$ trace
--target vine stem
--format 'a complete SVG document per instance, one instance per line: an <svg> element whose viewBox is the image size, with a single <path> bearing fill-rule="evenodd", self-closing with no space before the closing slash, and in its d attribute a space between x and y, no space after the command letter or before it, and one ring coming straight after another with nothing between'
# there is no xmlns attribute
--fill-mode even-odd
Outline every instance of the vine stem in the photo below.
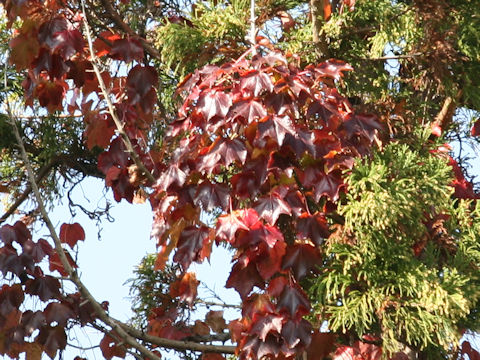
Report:
<svg viewBox="0 0 480 360"><path fill-rule="evenodd" d="M121 137L127 149L127 151L132 158L136 165L147 178L153 184L156 180L140 159L124 129L123 123L121 122L116 113L108 91L104 82L97 64L98 58L97 58L93 49L93 43L90 29L87 20L84 1L82 0L81 2L84 19L84 26L92 65L100 87L103 96L107 104L109 114L110 114Z"/></svg>

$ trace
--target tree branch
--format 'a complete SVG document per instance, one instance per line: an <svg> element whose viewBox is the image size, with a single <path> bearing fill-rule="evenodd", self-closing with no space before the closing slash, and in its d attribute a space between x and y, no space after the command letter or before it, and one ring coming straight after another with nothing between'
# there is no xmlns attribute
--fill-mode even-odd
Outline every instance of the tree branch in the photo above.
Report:
<svg viewBox="0 0 480 360"><path fill-rule="evenodd" d="M98 60L93 49L93 44L90 32L90 28L86 20L84 3L82 0L82 6L84 17L84 24L92 65L98 81L103 96L107 104L108 110L116 126L118 132L122 138L129 154L132 158L137 166L148 179L151 183L155 183L156 180L150 172L139 158L128 136L125 131L122 123L116 113L112 101L110 100L110 96L97 65Z"/></svg>
<svg viewBox="0 0 480 360"><path fill-rule="evenodd" d="M456 107L457 103L461 97L463 92L462 89L459 89L454 97L449 96L445 99L441 109L434 119L434 124L439 126L443 130L447 129L451 123Z"/></svg>
<svg viewBox="0 0 480 360"><path fill-rule="evenodd" d="M12 215L18 208L28 197L31 192L32 192L32 188L30 184L28 184L25 190L8 209L0 218L0 224L6 221L8 217ZM46 177L49 172L57 162L57 160L53 159L50 162L40 168L38 172L37 176L35 180L37 184Z"/></svg>

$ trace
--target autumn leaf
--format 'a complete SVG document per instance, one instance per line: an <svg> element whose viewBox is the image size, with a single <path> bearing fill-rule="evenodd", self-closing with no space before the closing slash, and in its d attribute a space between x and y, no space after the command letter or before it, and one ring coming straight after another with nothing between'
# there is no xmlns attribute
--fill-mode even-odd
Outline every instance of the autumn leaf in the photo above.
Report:
<svg viewBox="0 0 480 360"><path fill-rule="evenodd" d="M82 227L79 223L67 224L65 223L61 225L60 230L59 236L62 243L66 243L73 249L77 242L85 240L85 233Z"/></svg>
<svg viewBox="0 0 480 360"><path fill-rule="evenodd" d="M100 348L105 359L108 360L112 359L114 357L124 358L126 355L126 349L124 345L120 345L118 341L108 334L105 334L103 338L100 342ZM116 336L114 332L112 335L118 338L118 335Z"/></svg>
<svg viewBox="0 0 480 360"><path fill-rule="evenodd" d="M209 121L216 116L224 118L228 112L232 103L231 97L227 93L214 89L206 90L201 93L196 108L199 113L201 113L205 120L205 121Z"/></svg>
<svg viewBox="0 0 480 360"><path fill-rule="evenodd" d="M143 47L140 41L134 38L126 37L128 38L114 40L111 48L109 52L109 56L115 59L124 61L128 63L134 60L140 60L144 57Z"/></svg>
<svg viewBox="0 0 480 360"><path fill-rule="evenodd" d="M214 333L223 333L223 332L227 327L226 321L225 320L223 316L223 311L210 310L206 315L205 318L205 323L211 328Z"/></svg>

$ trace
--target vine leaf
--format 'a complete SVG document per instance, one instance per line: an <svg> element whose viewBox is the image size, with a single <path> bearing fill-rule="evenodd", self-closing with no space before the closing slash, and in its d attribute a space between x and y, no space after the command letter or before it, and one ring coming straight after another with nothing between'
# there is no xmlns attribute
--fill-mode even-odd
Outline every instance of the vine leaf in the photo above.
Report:
<svg viewBox="0 0 480 360"><path fill-rule="evenodd" d="M65 223L61 225L60 232L59 236L62 243L66 243L73 249L77 242L85 240L85 233L83 227L79 223L67 224Z"/></svg>

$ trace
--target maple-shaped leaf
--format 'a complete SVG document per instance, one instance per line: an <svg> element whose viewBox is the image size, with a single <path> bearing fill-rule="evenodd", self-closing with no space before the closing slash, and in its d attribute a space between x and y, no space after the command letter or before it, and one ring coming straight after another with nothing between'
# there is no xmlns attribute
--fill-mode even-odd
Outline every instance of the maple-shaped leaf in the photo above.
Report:
<svg viewBox="0 0 480 360"><path fill-rule="evenodd" d="M192 307L193 303L197 296L197 290L199 282L196 278L196 274L191 272L189 273L185 273L181 278L170 284L170 289L169 289L171 297L179 297L181 301L185 301Z"/></svg>
<svg viewBox="0 0 480 360"><path fill-rule="evenodd" d="M114 40L109 54L113 59L125 61L127 63L128 63L134 60L140 60L144 57L143 47L140 41L136 39L128 37L128 38Z"/></svg>
<svg viewBox="0 0 480 360"><path fill-rule="evenodd" d="M154 67L150 66L145 66L137 65L129 71L126 84L128 99L132 105L139 104L145 113L149 113L151 112L156 101L156 92L155 88L158 83L158 76Z"/></svg>
<svg viewBox="0 0 480 360"><path fill-rule="evenodd" d="M275 274L281 270L282 259L285 253L286 245L284 241L277 241L272 248L268 248L267 243L261 243L256 247L259 255L255 262L259 273L261 277L265 280L269 279ZM247 254L250 252L246 252L246 256ZM250 259L251 261L254 259Z"/></svg>
<svg viewBox="0 0 480 360"><path fill-rule="evenodd" d="M217 89L209 89L205 90L200 94L196 108L198 112L202 115L205 121L210 121L213 117L217 116L223 119L227 114L232 104L231 95Z"/></svg>
<svg viewBox="0 0 480 360"><path fill-rule="evenodd" d="M45 352L51 359L54 359L56 355L58 350L64 350L66 346L67 342L67 337L65 331L65 329L61 326L58 325L54 327L48 326L42 327L38 335L35 339L35 341L42 345Z"/></svg>
<svg viewBox="0 0 480 360"><path fill-rule="evenodd" d="M272 332L278 336L282 330L284 317L279 315L272 314L268 314L265 316L257 317L257 318L252 327L249 333L257 335L263 341L265 341L268 334Z"/></svg>
<svg viewBox="0 0 480 360"><path fill-rule="evenodd" d="M242 165L245 163L247 155L247 149L244 143L240 138L237 137L233 139L227 138L220 138L215 141L210 152L211 155L217 154L219 155L223 165L227 167L235 161L237 161Z"/></svg>
<svg viewBox="0 0 480 360"><path fill-rule="evenodd" d="M316 213L312 215L307 213L303 213L297 221L297 231L300 238L306 239L310 239L314 244L318 246L322 244L324 240L329 237L330 233L327 221L324 215L320 213Z"/></svg>
<svg viewBox="0 0 480 360"><path fill-rule="evenodd" d="M42 326L46 325L46 321L44 313L41 311L36 311L26 310L22 315L21 324L25 330L25 334L30 337L34 332L42 327Z"/></svg>
<svg viewBox="0 0 480 360"><path fill-rule="evenodd" d="M243 75L240 81L240 90L246 90L250 92L255 96L257 96L262 92L272 92L274 87L270 76L264 72L256 70L251 70Z"/></svg>
<svg viewBox="0 0 480 360"><path fill-rule="evenodd" d="M51 276L48 275L44 276L40 276L33 279L29 279L26 283L25 292L31 295L37 295L41 300L46 302L51 299L54 299L60 296L60 282L55 278Z"/></svg>
<svg viewBox="0 0 480 360"><path fill-rule="evenodd" d="M322 259L318 251L314 246L307 244L297 244L288 247L285 255L283 261L282 269L291 269L296 279L300 280L308 274L312 270L317 266L321 264Z"/></svg>
<svg viewBox="0 0 480 360"><path fill-rule="evenodd" d="M205 319L205 323L211 328L214 333L223 333L223 332L227 327L227 325L223 315L224 315L224 312L220 310L219 311L211 310L206 314Z"/></svg>
<svg viewBox="0 0 480 360"><path fill-rule="evenodd" d="M345 121L343 125L346 131L348 137L352 137L354 135L359 135L363 136L371 141L373 141L376 133L381 130L381 126L379 122L377 117L373 115L359 114L355 114Z"/></svg>
<svg viewBox="0 0 480 360"><path fill-rule="evenodd" d="M380 346L373 344L369 342L358 341L353 344L354 347L358 348L359 353L360 353L364 360L380 360L382 357L382 349ZM365 335L364 335L363 339L370 341L379 341L379 339L372 338L371 336Z"/></svg>
<svg viewBox="0 0 480 360"><path fill-rule="evenodd" d="M334 344L336 339L336 334L332 333L321 332L317 330L315 330L312 335L312 339L310 344L307 349L307 360L316 360L323 359L330 355L334 348Z"/></svg>
<svg viewBox="0 0 480 360"><path fill-rule="evenodd" d="M297 129L296 134L292 135L291 133L286 133L284 143L289 146L294 152L299 159L307 152L314 157L317 157L316 151L316 147L314 142L315 140L315 133L309 130Z"/></svg>
<svg viewBox="0 0 480 360"><path fill-rule="evenodd" d="M256 210L260 217L264 219L269 225L274 225L281 214L291 215L291 209L287 202L283 200L283 199L279 194L274 191L272 191L269 195L259 198L254 205L254 209Z"/></svg>
<svg viewBox="0 0 480 360"><path fill-rule="evenodd" d="M261 221L254 224L249 226L249 231L241 234L241 236L238 236L234 244L237 247L248 247L257 245L259 243L264 242L270 249L274 247L279 241L283 243L284 239L283 236L279 229L275 226L268 225L264 225Z"/></svg>
<svg viewBox="0 0 480 360"><path fill-rule="evenodd" d="M291 120L289 116L270 116L261 120L258 124L258 128L257 139L259 140L263 139L267 136L275 140L280 147L284 142L286 134L290 134L291 136L295 137L297 133Z"/></svg>
<svg viewBox="0 0 480 360"><path fill-rule="evenodd" d="M228 121L235 121L239 117L243 118L248 124L257 119L260 119L266 116L267 112L264 106L259 102L254 99L246 99L234 103L227 115Z"/></svg>
<svg viewBox="0 0 480 360"><path fill-rule="evenodd" d="M217 243L220 241L226 241L230 242L234 239L236 231L240 229L246 230L250 229L240 220L243 210L235 210L225 215L222 215L217 219L216 234Z"/></svg>
<svg viewBox="0 0 480 360"><path fill-rule="evenodd" d="M107 147L110 143L111 139L115 133L116 128L114 122L109 114L95 114L94 116L88 117L88 124L85 131L84 138L86 139L86 143L89 150L93 149L93 147L97 146L103 149Z"/></svg>
<svg viewBox="0 0 480 360"><path fill-rule="evenodd" d="M277 306L280 311L288 313L292 318L300 318L304 315L308 314L310 307L310 303L304 291L297 285L293 285L291 286L286 286L283 291L278 300Z"/></svg>
<svg viewBox="0 0 480 360"><path fill-rule="evenodd" d="M111 45L117 40L122 39L120 35L110 30L106 30L98 33L97 38L94 42L93 45L97 57L101 57L110 53L111 49Z"/></svg>
<svg viewBox="0 0 480 360"><path fill-rule="evenodd" d="M55 322L62 327L66 327L68 320L77 318L75 314L71 308L61 303L57 302L52 302L47 305L44 311L46 321L50 325Z"/></svg>
<svg viewBox="0 0 480 360"><path fill-rule="evenodd" d="M53 272L53 271L57 271L63 276L67 276L69 275L65 269L63 265L57 252L56 251L51 255L49 257L49 270ZM64 250L68 262L69 262L70 266L74 268L78 268L78 266L73 259L69 253L65 250Z"/></svg>
<svg viewBox="0 0 480 360"><path fill-rule="evenodd" d="M322 77L328 77L332 78L336 80L340 80L343 75L343 71L352 71L353 69L350 65L340 60L334 59L330 59L318 65L314 69L315 73L316 73Z"/></svg>
<svg viewBox="0 0 480 360"><path fill-rule="evenodd" d="M55 45L52 49L60 54L64 59L68 59L75 55L78 51L78 53L82 52L84 45L84 40L82 35L79 30L71 28L67 28L67 29L54 33L54 39Z"/></svg>
<svg viewBox="0 0 480 360"><path fill-rule="evenodd" d="M196 203L199 202L204 210L210 211L216 208L226 209L229 203L230 195L230 191L226 185L220 184L213 184L208 181L204 181L198 187L194 199Z"/></svg>
<svg viewBox="0 0 480 360"><path fill-rule="evenodd" d="M311 344L312 338L311 336L312 332L312 327L311 323L304 319L298 320L288 320L283 326L281 334L285 341L288 347L291 349L298 346L307 347Z"/></svg>
<svg viewBox="0 0 480 360"><path fill-rule="evenodd" d="M77 242L85 240L85 233L83 227L78 223L69 224L63 223L60 228L60 232L59 236L62 243L66 243L73 249Z"/></svg>
<svg viewBox="0 0 480 360"><path fill-rule="evenodd" d="M58 45L58 41L56 37L57 33L67 30L69 28L69 24L65 17L58 16L52 18L48 21L42 23L38 31L38 38L39 42L45 45L51 49L54 49Z"/></svg>
<svg viewBox="0 0 480 360"><path fill-rule="evenodd" d="M172 185L176 185L180 187L186 182L187 174L179 168L177 164L173 164L165 171L164 171L157 181L156 186L160 189L165 191Z"/></svg>
<svg viewBox="0 0 480 360"><path fill-rule="evenodd" d="M226 285L227 288L234 288L239 294L242 299L245 299L248 294L252 291L255 286L262 288L264 287L264 282L257 270L255 264L251 263L245 266L241 263L237 262L233 267L227 280Z"/></svg>
<svg viewBox="0 0 480 360"><path fill-rule="evenodd" d="M99 345L103 355L106 360L110 360L114 357L124 358L126 355L126 350L125 346L108 334L105 334ZM111 334L117 338L118 338L118 335L116 337L114 333Z"/></svg>
<svg viewBox="0 0 480 360"><path fill-rule="evenodd" d="M174 261L180 263L184 270L188 269L192 261L199 261L203 260L202 255L202 251L208 244L210 239L209 228L202 226L200 227L191 226L184 228L180 235L177 246L177 250L173 258Z"/></svg>

